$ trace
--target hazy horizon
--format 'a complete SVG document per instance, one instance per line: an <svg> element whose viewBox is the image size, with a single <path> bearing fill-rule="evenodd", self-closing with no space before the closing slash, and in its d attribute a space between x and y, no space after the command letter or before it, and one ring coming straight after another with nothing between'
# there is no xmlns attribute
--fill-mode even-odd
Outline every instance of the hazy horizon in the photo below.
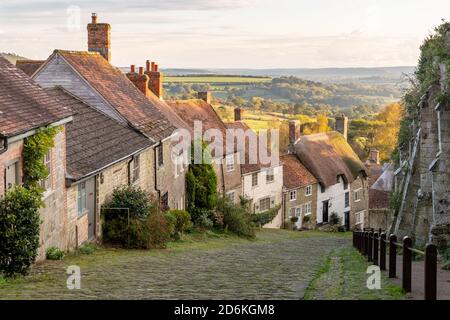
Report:
<svg viewBox="0 0 450 320"><path fill-rule="evenodd" d="M405 67L416 65L422 40L442 21L445 12L450 12L450 2L443 0L431 0L426 3L416 0L411 1L401 0L397 1L319 0L312 2L285 0L153 0L149 1L131 0L125 2L117 0L89 1L24 0L19 3L11 0L3 0L0 4L0 52L13 52L31 59L45 59L56 49L87 50L86 24L90 21L91 12L98 12L99 22L109 22L112 26L112 64L122 67L130 64L143 65L146 59L156 60L161 68L208 69L297 69Z"/></svg>

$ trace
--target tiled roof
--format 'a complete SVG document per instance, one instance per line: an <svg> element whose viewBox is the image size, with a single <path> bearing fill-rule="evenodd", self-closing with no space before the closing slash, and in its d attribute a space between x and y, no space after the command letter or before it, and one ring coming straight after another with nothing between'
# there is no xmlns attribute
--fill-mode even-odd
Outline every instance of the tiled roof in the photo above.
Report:
<svg viewBox="0 0 450 320"><path fill-rule="evenodd" d="M227 128L215 111L212 106L203 100L199 99L191 99L185 100L168 101L168 104L186 124L186 128L193 134L194 130L194 122L199 121L202 126L202 133L210 129L214 129L219 130L222 135L223 151L226 154L226 130ZM214 158L214 149L212 155Z"/></svg>
<svg viewBox="0 0 450 320"><path fill-rule="evenodd" d="M134 127L155 140L160 140L169 137L179 127L183 126L182 120L173 113L167 105L152 93L147 97L138 90L122 71L112 65L99 54L95 52L73 51L55 50L55 54L60 54L82 77Z"/></svg>
<svg viewBox="0 0 450 320"><path fill-rule="evenodd" d="M318 180L323 186L328 187L337 183L337 177L343 175L349 183L353 182L357 176L361 174L364 176L368 175L367 170L362 162L342 135L337 132L333 131L331 132L314 134L301 137L295 146L296 154L300 160L305 166Z"/></svg>
<svg viewBox="0 0 450 320"><path fill-rule="evenodd" d="M129 127L125 127L109 117L82 102L61 88L46 89L46 91L55 97L63 104L70 107L74 111L73 121L66 126L67 154L67 168L68 176L74 180L78 180L100 169L112 164L117 161L131 155L140 150L151 146L151 141L143 135L135 131Z"/></svg>
<svg viewBox="0 0 450 320"><path fill-rule="evenodd" d="M32 76L37 69L46 62L44 61L46 60L17 60L16 63L16 67L20 69L29 76Z"/></svg>
<svg viewBox="0 0 450 320"><path fill-rule="evenodd" d="M289 155L283 155L279 158L283 166L283 185L287 190L294 189L304 187L312 184L317 183L317 179L306 169L297 157L298 156L287 154Z"/></svg>
<svg viewBox="0 0 450 320"><path fill-rule="evenodd" d="M8 137L13 136L54 123L70 116L72 112L68 107L61 104L53 97L49 95L39 86L35 83L23 72L15 67L4 58L0 57L0 135Z"/></svg>

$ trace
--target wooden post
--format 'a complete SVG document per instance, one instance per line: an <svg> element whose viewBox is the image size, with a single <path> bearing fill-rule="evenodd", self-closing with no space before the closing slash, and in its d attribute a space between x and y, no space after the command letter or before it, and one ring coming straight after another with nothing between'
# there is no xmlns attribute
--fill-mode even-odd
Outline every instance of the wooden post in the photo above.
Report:
<svg viewBox="0 0 450 320"><path fill-rule="evenodd" d="M427 244L425 251L425 300L437 300L437 249L436 245L432 244Z"/></svg>
<svg viewBox="0 0 450 320"><path fill-rule="evenodd" d="M396 262L397 248L396 244L397 238L396 236L392 234L389 238L389 278L396 278Z"/></svg>
<svg viewBox="0 0 450 320"><path fill-rule="evenodd" d="M368 252L368 260L369 262L373 261L373 232L371 232L373 231L369 232L369 237L368 241L369 239Z"/></svg>
<svg viewBox="0 0 450 320"><path fill-rule="evenodd" d="M374 265L378 265L379 260L378 257L379 239L379 235L377 232L373 234L373 259Z"/></svg>
<svg viewBox="0 0 450 320"><path fill-rule="evenodd" d="M411 250L408 249L412 247L412 239L407 236L406 235L403 239L403 253L402 274L402 286L405 292L411 292L411 283L412 263L412 254Z"/></svg>
<svg viewBox="0 0 450 320"><path fill-rule="evenodd" d="M381 270L386 270L386 233L382 233L380 237L380 255L379 259L380 265L379 263L380 269Z"/></svg>

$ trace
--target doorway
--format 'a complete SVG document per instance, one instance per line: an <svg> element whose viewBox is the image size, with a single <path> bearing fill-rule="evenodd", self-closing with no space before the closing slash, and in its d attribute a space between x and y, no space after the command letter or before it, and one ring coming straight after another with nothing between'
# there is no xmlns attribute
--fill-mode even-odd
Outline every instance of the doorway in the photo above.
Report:
<svg viewBox="0 0 450 320"><path fill-rule="evenodd" d="M325 200L327 201L323 201L322 206L322 222L324 223L328 223L329 221L329 200Z"/></svg>

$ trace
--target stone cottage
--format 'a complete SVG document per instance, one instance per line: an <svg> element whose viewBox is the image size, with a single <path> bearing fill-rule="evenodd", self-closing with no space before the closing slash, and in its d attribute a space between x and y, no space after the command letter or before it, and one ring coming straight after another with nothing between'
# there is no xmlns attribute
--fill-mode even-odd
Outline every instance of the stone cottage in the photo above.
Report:
<svg viewBox="0 0 450 320"><path fill-rule="evenodd" d="M57 50L30 76L43 87L48 88L60 86L77 98L104 114L123 126L128 126L144 135L152 143L153 155L153 166L142 170L153 171L155 196L160 200L162 208L174 208L183 209L185 205L185 168L178 165L174 159L183 155L174 154L174 142L177 138L176 129L185 126L184 122L180 119L162 99L161 92L157 89L162 87L162 77L156 67L147 71L151 73L152 79L140 68L142 74L126 74L110 64L111 54L110 34L111 26L105 23L98 23L98 17L93 13L92 21L88 26L88 51L73 51ZM144 79L144 88L139 81L133 81L142 75Z"/></svg>
<svg viewBox="0 0 450 320"><path fill-rule="evenodd" d="M283 224L282 205L283 167L279 161L273 163L271 162L266 164L261 157L272 156L271 151L265 146L260 144L260 140L258 136L244 121L242 108L236 108L234 111L234 122L226 123L227 128L234 131L235 135L243 137L244 143L242 157L240 163L242 178L242 192L244 197L249 200L253 213L261 213L276 207L280 206L278 213L272 221L264 226L266 228L281 228ZM252 145L251 141L254 141Z"/></svg>
<svg viewBox="0 0 450 320"><path fill-rule="evenodd" d="M314 134L300 137L294 145L289 147L290 151L294 153L300 161L314 176L318 180L319 186L317 194L317 225L328 224L333 213L340 219L342 225L348 230L354 228L361 228L364 218L368 211L368 172L364 165L348 143L346 138L348 119L344 117L336 118L336 131Z"/></svg>
<svg viewBox="0 0 450 320"><path fill-rule="evenodd" d="M223 154L219 156L212 149L213 165L217 178L218 193L223 196L226 196L236 203L240 201L240 196L242 196L241 173L241 166L239 165L240 151L235 147L229 153L226 149L226 132L227 128L213 108L210 103L210 94L199 92L199 99L169 101L168 104L184 121L188 126L188 131L194 132L194 122L198 120L202 127L202 135L210 129L216 129L222 136L222 141L220 142L223 147Z"/></svg>
<svg viewBox="0 0 450 320"><path fill-rule="evenodd" d="M61 129L54 139L54 146L44 158L44 162L49 172L48 178L40 183L45 190L44 199L45 207L40 210L40 215L42 221L40 235L40 245L38 253L38 260L44 259L46 250L52 246L66 248L69 223L65 214L66 192L64 175L66 171L66 127L72 120L72 110L67 106L62 104L36 84L24 73L0 56L0 191L0 196L4 195L6 191L16 185L20 185L23 180L23 169L27 164L23 162L22 152L25 139L35 134L38 129L50 126L57 126Z"/></svg>
<svg viewBox="0 0 450 320"><path fill-rule="evenodd" d="M45 89L48 93L57 98L61 104L70 107L73 113L73 121L66 125L67 149L66 147L67 163L66 175L67 213L68 224L67 233L67 249L73 249L85 242L101 238L101 209L104 202L112 193L114 188L128 185L139 187L151 194L155 192L154 187L154 171L145 169L153 167L153 156L152 143L143 135L129 127L122 125L104 114L89 106L60 87Z"/></svg>
<svg viewBox="0 0 450 320"><path fill-rule="evenodd" d="M298 218L296 225L297 229L309 229L315 227L317 219L317 204L318 182L316 178L307 170L296 156L291 154L287 154L280 157L281 162L283 166L283 221L285 225L293 216Z"/></svg>

